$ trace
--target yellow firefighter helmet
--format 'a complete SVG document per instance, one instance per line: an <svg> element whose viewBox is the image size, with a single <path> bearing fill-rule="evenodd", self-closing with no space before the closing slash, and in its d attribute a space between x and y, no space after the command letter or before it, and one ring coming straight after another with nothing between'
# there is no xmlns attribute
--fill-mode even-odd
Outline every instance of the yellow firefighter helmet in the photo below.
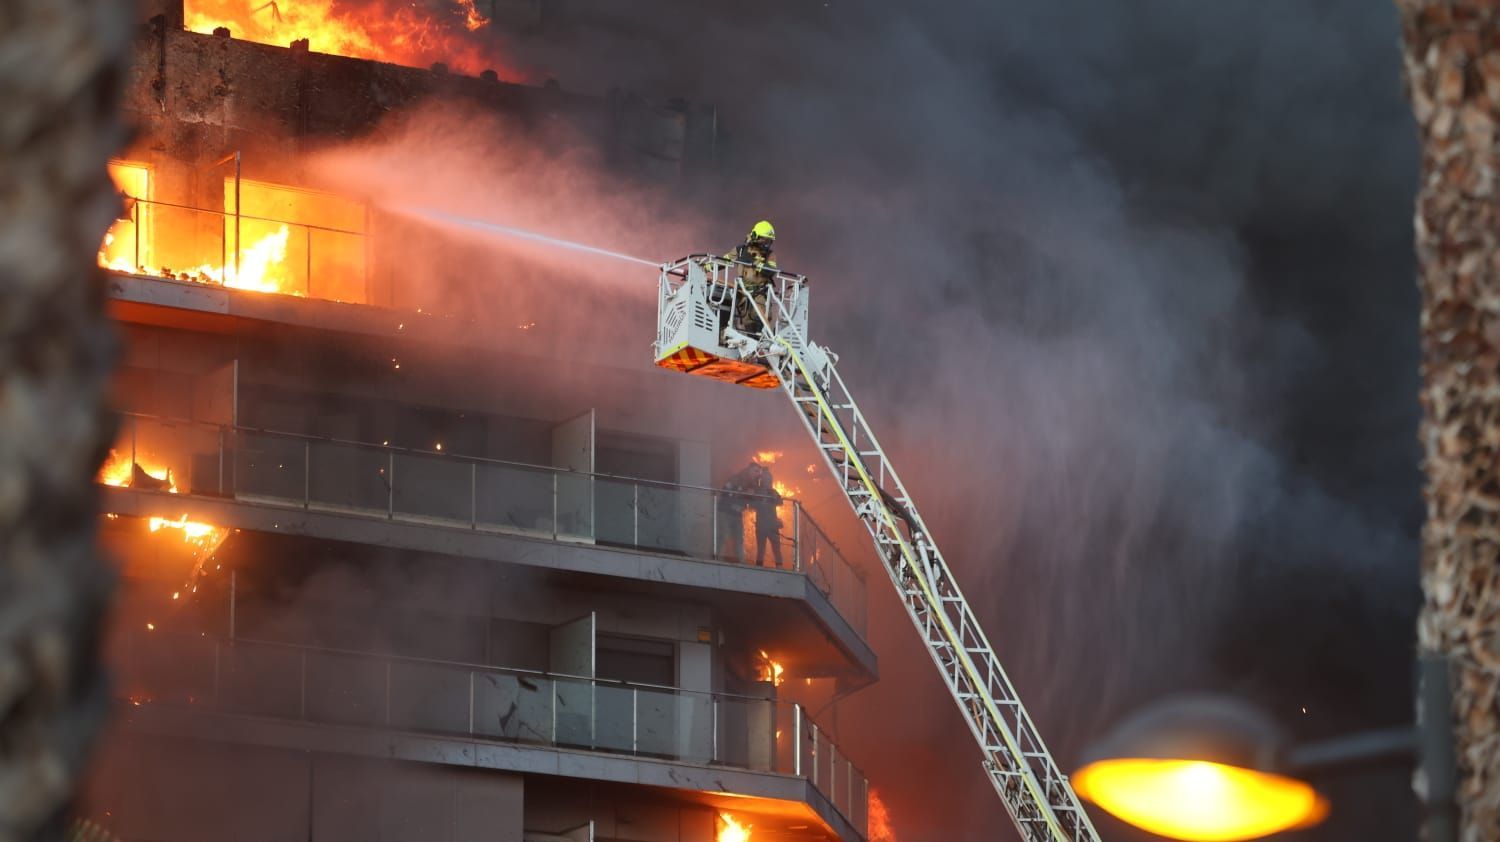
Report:
<svg viewBox="0 0 1500 842"><path fill-rule="evenodd" d="M762 220L756 223L753 227L747 240L751 241L774 242L776 236L774 228L769 221Z"/></svg>

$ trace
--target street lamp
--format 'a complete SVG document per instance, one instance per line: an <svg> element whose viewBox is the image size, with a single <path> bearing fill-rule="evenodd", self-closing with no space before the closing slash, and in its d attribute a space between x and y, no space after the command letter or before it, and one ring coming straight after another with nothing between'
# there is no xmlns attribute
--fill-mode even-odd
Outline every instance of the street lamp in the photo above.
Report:
<svg viewBox="0 0 1500 842"><path fill-rule="evenodd" d="M1329 813L1328 801L1306 780L1391 761L1410 766L1417 756L1418 732L1412 728L1371 731L1294 747L1269 717L1245 702L1226 697L1196 696L1165 700L1127 719L1085 755L1085 765L1072 776L1077 794L1126 822L1165 837L1196 842L1239 842L1318 824ZM1451 839L1451 773L1451 749L1440 726L1425 733L1422 755L1430 789L1429 839ZM1446 675L1442 662L1424 663L1424 709L1446 711Z"/></svg>
<svg viewBox="0 0 1500 842"><path fill-rule="evenodd" d="M1307 782L1281 774L1288 741L1269 718L1243 702L1220 697L1187 697L1163 702L1127 719L1086 756L1086 765L1072 777L1078 794L1128 823L1169 838L1207 842L1238 842L1315 824L1327 816L1328 802Z"/></svg>

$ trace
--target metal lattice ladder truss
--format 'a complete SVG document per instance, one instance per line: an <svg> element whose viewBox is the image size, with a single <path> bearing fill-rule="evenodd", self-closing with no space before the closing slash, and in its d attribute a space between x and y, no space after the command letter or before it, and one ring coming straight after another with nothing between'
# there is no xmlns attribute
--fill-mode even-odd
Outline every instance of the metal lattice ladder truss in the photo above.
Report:
<svg viewBox="0 0 1500 842"><path fill-rule="evenodd" d="M781 300L790 292L784 283L771 283L763 308L737 283L765 327L758 349L781 383L856 515L865 525L909 615L984 754L984 768L1024 839L1033 842L1099 840L1098 836L1067 779L1047 749L914 504L837 371L835 358L808 342L796 322L777 316L796 309Z"/></svg>

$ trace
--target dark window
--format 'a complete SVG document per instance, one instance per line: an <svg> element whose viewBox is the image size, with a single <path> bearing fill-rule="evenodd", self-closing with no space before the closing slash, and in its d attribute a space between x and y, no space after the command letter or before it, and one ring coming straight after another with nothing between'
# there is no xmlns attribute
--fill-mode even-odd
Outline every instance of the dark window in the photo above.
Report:
<svg viewBox="0 0 1500 842"><path fill-rule="evenodd" d="M664 686L674 686L676 682L675 669L675 646L672 642L666 641L599 635L596 644L596 674L598 678L626 682Z"/></svg>

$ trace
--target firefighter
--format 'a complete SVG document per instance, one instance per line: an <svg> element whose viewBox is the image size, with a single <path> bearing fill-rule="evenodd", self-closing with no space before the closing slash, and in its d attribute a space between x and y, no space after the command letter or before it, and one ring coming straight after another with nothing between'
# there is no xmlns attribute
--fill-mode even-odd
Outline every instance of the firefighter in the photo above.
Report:
<svg viewBox="0 0 1500 842"><path fill-rule="evenodd" d="M721 556L726 559L732 558L738 563L745 563L745 544L743 514L750 501L748 494L754 489L757 476L753 470L757 466L753 465L730 476L716 496L721 539L719 549L733 548L728 552L721 552Z"/></svg>
<svg viewBox="0 0 1500 842"><path fill-rule="evenodd" d="M765 312L768 297L767 291L778 270L776 262L772 254L776 235L774 228L769 221L761 220L754 225L742 245L725 254L724 258L738 263L739 278L761 312ZM749 302L741 301L736 314L736 328L742 332L757 333L758 320Z"/></svg>
<svg viewBox="0 0 1500 842"><path fill-rule="evenodd" d="M781 544L781 530L783 525L779 516L779 509L784 500L775 487L773 477L768 467L758 464L752 464L756 471L751 502L755 514L756 566L764 566L764 558L767 545L771 548L773 559L778 570L784 566Z"/></svg>

